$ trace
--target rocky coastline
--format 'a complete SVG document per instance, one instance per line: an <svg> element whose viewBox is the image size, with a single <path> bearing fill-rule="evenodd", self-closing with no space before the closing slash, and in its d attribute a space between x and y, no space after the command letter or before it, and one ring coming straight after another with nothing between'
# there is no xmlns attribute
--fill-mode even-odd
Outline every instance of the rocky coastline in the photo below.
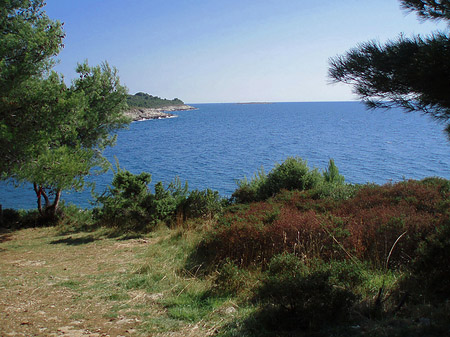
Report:
<svg viewBox="0 0 450 337"><path fill-rule="evenodd" d="M152 119L160 119L178 117L174 114L170 113L175 111L196 110L196 108L188 105L177 105L173 106L168 106L160 108L149 108L133 107L129 110L125 112L125 115L129 117L134 121L140 121Z"/></svg>

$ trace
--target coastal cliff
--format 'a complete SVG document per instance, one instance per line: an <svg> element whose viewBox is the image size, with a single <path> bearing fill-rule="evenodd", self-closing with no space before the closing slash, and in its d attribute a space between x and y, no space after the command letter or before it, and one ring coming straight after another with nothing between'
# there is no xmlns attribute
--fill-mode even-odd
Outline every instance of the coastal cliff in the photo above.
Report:
<svg viewBox="0 0 450 337"><path fill-rule="evenodd" d="M157 108L132 107L127 111L125 113L126 116L130 117L134 121L139 121L151 119L160 119L178 117L170 112L179 111L192 110L196 110L196 108L188 105L175 105L173 106L169 106Z"/></svg>

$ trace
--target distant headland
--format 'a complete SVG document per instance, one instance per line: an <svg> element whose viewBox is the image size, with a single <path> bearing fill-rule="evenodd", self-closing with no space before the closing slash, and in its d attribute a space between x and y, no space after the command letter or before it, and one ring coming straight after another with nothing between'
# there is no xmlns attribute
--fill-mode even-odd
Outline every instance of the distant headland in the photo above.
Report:
<svg viewBox="0 0 450 337"><path fill-rule="evenodd" d="M125 112L125 115L131 117L133 121L139 121L151 119L160 119L178 117L170 112L188 110L195 110L196 108L185 104L180 99L174 98L173 100L163 99L159 97L150 95L146 93L140 92L134 95L129 95L127 99L129 110Z"/></svg>

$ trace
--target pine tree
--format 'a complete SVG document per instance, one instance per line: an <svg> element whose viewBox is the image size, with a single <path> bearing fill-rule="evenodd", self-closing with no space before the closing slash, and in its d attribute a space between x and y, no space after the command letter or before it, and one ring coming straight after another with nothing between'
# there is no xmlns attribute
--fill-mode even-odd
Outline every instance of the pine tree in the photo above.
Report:
<svg viewBox="0 0 450 337"><path fill-rule="evenodd" d="M408 38L401 34L399 38L384 44L374 41L363 43L345 54L331 59L330 64L329 75L334 81L352 84L355 93L371 108L381 107L383 108L400 107L409 112L418 111L430 116L439 121L446 123L446 131L450 140L450 44L449 31L433 33L426 37L417 36ZM401 0L402 7L406 10L414 12L423 20L439 20L450 21L450 1L418 0Z"/></svg>

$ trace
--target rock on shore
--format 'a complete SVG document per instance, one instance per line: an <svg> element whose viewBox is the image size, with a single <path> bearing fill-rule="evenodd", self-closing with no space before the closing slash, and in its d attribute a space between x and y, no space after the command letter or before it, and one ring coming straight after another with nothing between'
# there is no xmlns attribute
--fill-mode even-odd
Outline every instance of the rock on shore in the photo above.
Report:
<svg viewBox="0 0 450 337"><path fill-rule="evenodd" d="M129 110L125 112L125 115L132 118L133 121L139 121L151 119L159 119L177 117L177 116L169 112L178 111L191 110L195 110L196 108L186 105L176 105L174 106L168 106L160 108L148 108L134 107Z"/></svg>

